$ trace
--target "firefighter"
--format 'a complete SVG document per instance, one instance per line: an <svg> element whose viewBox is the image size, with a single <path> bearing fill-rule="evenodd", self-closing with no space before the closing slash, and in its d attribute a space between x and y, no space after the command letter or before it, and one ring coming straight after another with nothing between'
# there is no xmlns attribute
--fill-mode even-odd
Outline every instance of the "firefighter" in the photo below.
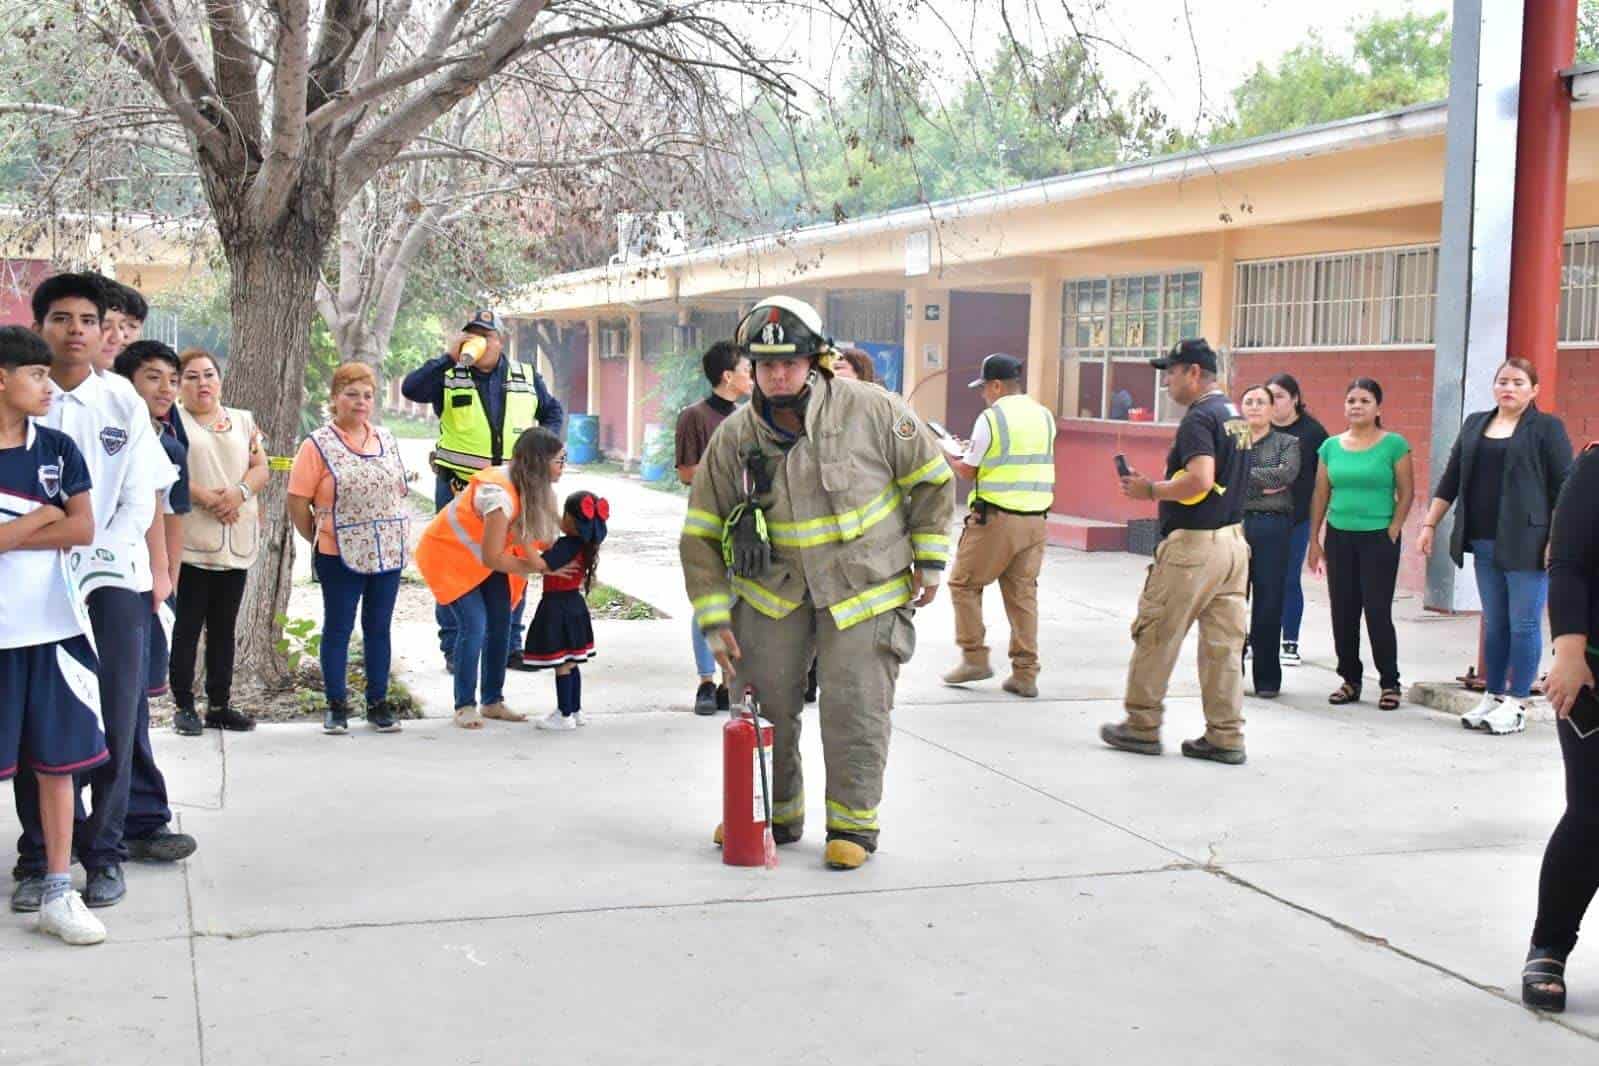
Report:
<svg viewBox="0 0 1599 1066"><path fill-rule="evenodd" d="M752 686L773 729L772 824L779 845L801 839L805 810L798 739L807 670L814 655L820 662L820 722L826 769L826 864L836 869L857 869L878 846L878 817L896 677L915 649L912 607L931 603L948 560L954 501L953 477L938 447L900 397L873 386L832 378L832 348L814 308L780 295L763 300L739 323L734 342L754 363L756 385L751 404L729 416L716 433L694 477L680 549L697 624L738 687Z"/></svg>
<svg viewBox="0 0 1599 1066"><path fill-rule="evenodd" d="M444 353L409 373L402 382L401 394L415 403L431 405L440 419L440 437L430 457L436 477L434 503L441 512L477 472L507 462L522 432L537 424L560 436L565 412L535 369L504 352L505 323L494 309L477 309ZM435 610L446 669L452 672L456 630L453 614L441 606ZM513 617L508 668L522 669L520 606Z"/></svg>

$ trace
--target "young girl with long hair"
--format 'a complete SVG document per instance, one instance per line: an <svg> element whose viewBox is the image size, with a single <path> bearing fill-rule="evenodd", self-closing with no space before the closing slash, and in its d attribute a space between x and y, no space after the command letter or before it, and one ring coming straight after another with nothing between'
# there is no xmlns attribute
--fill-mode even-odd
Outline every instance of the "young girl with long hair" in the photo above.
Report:
<svg viewBox="0 0 1599 1066"><path fill-rule="evenodd" d="M565 502L560 524L561 536L541 557L549 572L543 581L541 600L528 632L522 661L534 669L554 669L557 708L536 723L539 729L567 731L587 724L581 713L581 664L594 656L593 628L586 600L596 572L600 546L606 537L610 508L607 501L588 491L572 493Z"/></svg>
<svg viewBox="0 0 1599 1066"><path fill-rule="evenodd" d="M566 459L561 439L542 427L533 427L519 436L508 464L479 471L457 497L434 518L423 535L416 552L417 567L440 605L451 609L458 627L454 655L455 723L465 729L480 729L485 718L524 723L528 717L505 706L504 689L512 609L521 599L530 575L547 573L548 567L538 552L555 540L559 513L553 487L562 474Z"/></svg>

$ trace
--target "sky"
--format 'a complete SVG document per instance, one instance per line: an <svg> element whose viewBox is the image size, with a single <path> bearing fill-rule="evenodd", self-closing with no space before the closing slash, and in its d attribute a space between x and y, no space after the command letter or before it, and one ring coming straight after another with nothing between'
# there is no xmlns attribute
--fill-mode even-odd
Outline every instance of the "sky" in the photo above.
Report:
<svg viewBox="0 0 1599 1066"><path fill-rule="evenodd" d="M1231 90L1243 82L1260 62L1269 65L1316 30L1335 51L1348 48L1350 23L1370 14L1399 15L1408 10L1427 15L1452 10L1451 0L924 0L924 6L904 5L905 32L933 62L952 72L952 83L966 67L962 50L985 62L1004 38L1002 7L1018 39L1042 43L1067 37L1073 28L1065 12L1069 8L1081 33L1103 38L1095 52L1110 83L1125 93L1148 81L1158 105L1181 127L1193 128L1202 99L1212 114L1227 109ZM819 68L829 65L830 35L814 27L799 48Z"/></svg>

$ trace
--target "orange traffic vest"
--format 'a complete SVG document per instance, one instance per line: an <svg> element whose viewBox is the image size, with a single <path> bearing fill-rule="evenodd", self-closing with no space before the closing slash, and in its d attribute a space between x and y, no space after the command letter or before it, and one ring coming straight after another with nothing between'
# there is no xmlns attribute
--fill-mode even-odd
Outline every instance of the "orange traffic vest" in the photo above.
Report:
<svg viewBox="0 0 1599 1066"><path fill-rule="evenodd" d="M504 489L510 497L513 528L520 505L519 497L504 467L490 467L474 474L466 486L430 523L421 537L415 553L415 563L439 605L447 605L469 593L496 572L484 563L482 547L485 523L474 504L478 488L482 483L491 483ZM527 581L518 575L508 575L513 608L521 600ZM522 554L508 531L505 544L516 555Z"/></svg>

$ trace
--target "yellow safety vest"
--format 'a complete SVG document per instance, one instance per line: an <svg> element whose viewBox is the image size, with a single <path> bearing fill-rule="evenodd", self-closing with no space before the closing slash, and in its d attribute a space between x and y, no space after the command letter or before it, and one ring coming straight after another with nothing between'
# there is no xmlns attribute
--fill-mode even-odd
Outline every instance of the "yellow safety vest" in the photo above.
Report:
<svg viewBox="0 0 1599 1066"><path fill-rule="evenodd" d="M981 500L1004 510L1025 513L1047 513L1052 506L1055 477L1054 452L1056 425L1054 415L1046 408L1024 395L1015 394L1003 397L984 411L984 417L989 421L991 441L979 467L975 486L969 498L969 505Z"/></svg>
<svg viewBox="0 0 1599 1066"><path fill-rule="evenodd" d="M536 424L539 405L533 370L521 362L509 361L504 385L505 397L502 426L498 432L491 426L477 388L473 372L469 367L453 366L445 373L440 437L434 452L436 464L468 478L477 471L505 462L521 433Z"/></svg>

